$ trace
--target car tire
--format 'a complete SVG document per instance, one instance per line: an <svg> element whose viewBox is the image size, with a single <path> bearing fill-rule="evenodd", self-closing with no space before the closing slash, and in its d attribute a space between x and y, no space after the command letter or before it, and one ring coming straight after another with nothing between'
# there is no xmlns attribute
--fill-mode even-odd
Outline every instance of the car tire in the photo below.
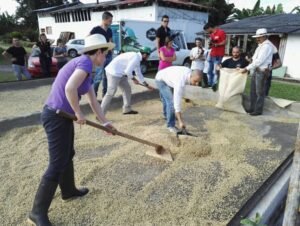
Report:
<svg viewBox="0 0 300 226"><path fill-rule="evenodd" d="M191 66L191 60L187 58L186 58L183 63L183 66L190 68Z"/></svg>
<svg viewBox="0 0 300 226"><path fill-rule="evenodd" d="M68 53L71 58L73 58L77 57L78 53L75 49L71 49L71 51L70 49Z"/></svg>

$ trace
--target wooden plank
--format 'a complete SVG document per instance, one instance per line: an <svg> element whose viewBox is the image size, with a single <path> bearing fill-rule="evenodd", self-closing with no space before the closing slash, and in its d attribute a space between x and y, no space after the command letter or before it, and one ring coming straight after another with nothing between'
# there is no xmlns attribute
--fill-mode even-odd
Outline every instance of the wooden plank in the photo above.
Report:
<svg viewBox="0 0 300 226"><path fill-rule="evenodd" d="M292 171L289 184L288 196L287 197L285 212L284 213L283 226L296 226L297 222L296 222L298 214L298 210L300 202L300 189L299 185L300 179L300 122L299 124L296 142L295 146L295 150L293 160L292 167Z"/></svg>

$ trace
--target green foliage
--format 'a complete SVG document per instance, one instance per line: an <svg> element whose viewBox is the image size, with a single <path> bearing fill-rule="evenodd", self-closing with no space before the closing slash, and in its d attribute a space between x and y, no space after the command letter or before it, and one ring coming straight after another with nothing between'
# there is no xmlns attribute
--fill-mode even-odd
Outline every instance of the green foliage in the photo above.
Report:
<svg viewBox="0 0 300 226"><path fill-rule="evenodd" d="M202 4L213 8L209 13L209 22L210 22L216 25L224 24L226 22L226 18L231 14L234 7L234 4L228 4L226 0L194 0L193 2L200 4Z"/></svg>
<svg viewBox="0 0 300 226"><path fill-rule="evenodd" d="M14 30L17 26L17 24L18 24L16 19L15 16L11 16L6 12L1 14L0 15L0 35L3 35Z"/></svg>
<svg viewBox="0 0 300 226"><path fill-rule="evenodd" d="M241 220L241 222L240 223L244 225L251 226L266 226L268 225L262 224L260 223L262 218L259 213L256 213L255 219L254 220L246 219Z"/></svg>
<svg viewBox="0 0 300 226"><path fill-rule="evenodd" d="M260 0L257 0L256 4L254 5L253 9L247 9L243 8L242 10L235 8L232 10L232 14L230 15L226 21L229 22L230 22L243 19L249 17L257 16L267 14L271 14L269 15L276 14L280 14L284 13L283 7L281 3L276 6L274 4L272 8L270 7L272 6L267 6L266 9L260 6ZM300 13L300 8L299 11Z"/></svg>
<svg viewBox="0 0 300 226"><path fill-rule="evenodd" d="M294 8L293 9L290 13L293 13L300 14L300 6L298 6Z"/></svg>
<svg viewBox="0 0 300 226"><path fill-rule="evenodd" d="M10 33L10 37L11 39L14 38L22 39L22 37L23 37L21 32L17 31L14 31Z"/></svg>
<svg viewBox="0 0 300 226"><path fill-rule="evenodd" d="M37 19L37 15L34 11L34 10L42 8L52 7L53 6L61 5L63 4L63 0L49 0L45 1L39 0L16 0L17 3L19 3L19 7L17 7L16 13L16 17L20 22L23 27L30 28L37 30L38 26Z"/></svg>

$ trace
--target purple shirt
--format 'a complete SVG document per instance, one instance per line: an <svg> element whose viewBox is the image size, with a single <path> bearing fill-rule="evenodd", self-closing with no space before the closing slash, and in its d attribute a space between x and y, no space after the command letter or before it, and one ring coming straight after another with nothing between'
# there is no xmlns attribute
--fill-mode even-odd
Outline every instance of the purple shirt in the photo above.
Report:
<svg viewBox="0 0 300 226"><path fill-rule="evenodd" d="M72 114L74 114L74 111L71 106L66 96L65 92L65 88L68 81L71 76L76 69L81 69L88 73L86 78L81 85L77 89L79 101L82 95L86 94L89 90L92 84L92 76L91 76L93 65L91 59L87 55L83 55L76 58L67 63L63 68L61 68L52 86L50 94L45 104L52 108L62 110Z"/></svg>
<svg viewBox="0 0 300 226"><path fill-rule="evenodd" d="M163 48L162 46L159 50L159 51L164 53L162 54L166 57L173 57L175 53L175 49L173 48L172 47L169 51L165 46ZM169 62L161 60L159 62L159 69L161 70L170 66L172 66L172 62Z"/></svg>

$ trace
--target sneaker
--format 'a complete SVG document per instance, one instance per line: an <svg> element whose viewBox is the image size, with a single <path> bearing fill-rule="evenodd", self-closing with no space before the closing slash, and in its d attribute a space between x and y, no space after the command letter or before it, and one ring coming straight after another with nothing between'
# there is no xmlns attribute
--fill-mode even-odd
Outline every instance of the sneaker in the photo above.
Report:
<svg viewBox="0 0 300 226"><path fill-rule="evenodd" d="M133 110L130 111L122 114L125 114L123 115L134 114L138 114L138 112Z"/></svg>
<svg viewBox="0 0 300 226"><path fill-rule="evenodd" d="M212 89L215 93L217 90L217 84L215 84L212 86Z"/></svg>
<svg viewBox="0 0 300 226"><path fill-rule="evenodd" d="M177 134L176 133L180 131L175 127L168 127L169 132Z"/></svg>

